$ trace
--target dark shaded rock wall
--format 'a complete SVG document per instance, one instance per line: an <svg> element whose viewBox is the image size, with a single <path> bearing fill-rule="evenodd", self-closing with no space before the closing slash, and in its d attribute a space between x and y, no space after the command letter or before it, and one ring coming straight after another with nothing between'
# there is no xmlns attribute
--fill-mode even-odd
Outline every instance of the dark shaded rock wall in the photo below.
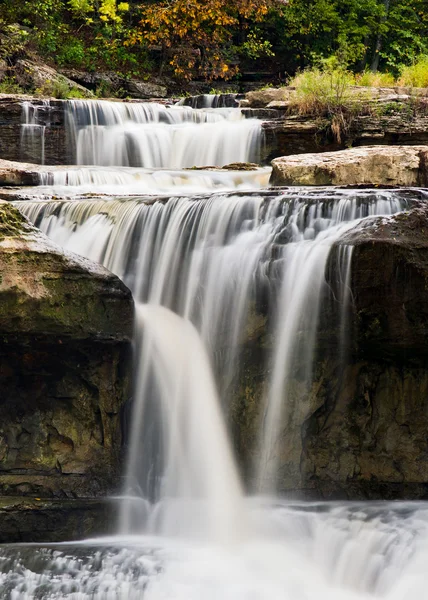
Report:
<svg viewBox="0 0 428 600"><path fill-rule="evenodd" d="M64 122L64 102L60 100L50 100L49 105L44 105L42 100L33 99L27 96L15 97L0 94L0 155L2 159L21 161L31 163L40 163L42 154L42 135L44 142L45 165L74 164L74 152L71 144L67 137ZM31 131L23 126L24 120L22 102L31 101L34 105L38 106L36 124L40 126L39 130L34 130L34 136L31 136Z"/></svg>
<svg viewBox="0 0 428 600"><path fill-rule="evenodd" d="M133 305L130 292L118 278L103 268L71 254L65 254L42 234L30 226L17 210L7 203L0 203L0 495L58 498L94 497L112 492L118 485L122 442L120 413L129 395L130 338L132 334Z"/></svg>

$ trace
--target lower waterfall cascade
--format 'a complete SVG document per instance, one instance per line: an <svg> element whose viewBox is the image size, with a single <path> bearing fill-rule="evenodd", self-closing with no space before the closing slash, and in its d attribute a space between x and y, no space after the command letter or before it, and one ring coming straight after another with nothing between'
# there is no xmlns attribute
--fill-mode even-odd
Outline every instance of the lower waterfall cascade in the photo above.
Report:
<svg viewBox="0 0 428 600"><path fill-rule="evenodd" d="M242 119L238 108L221 105L223 100L201 97L192 104L167 107L155 104L69 100L66 125L77 157L74 165L55 170L44 167L38 187L24 189L14 205L56 244L106 266L131 289L135 303L134 383L123 485L116 498L119 514L116 536L61 544L0 547L0 596L17 600L32 598L186 600L374 600L423 600L428 582L425 564L428 548L428 505L423 502L335 502L294 500L280 495L277 480L284 461L278 446L285 426L292 417L294 403L310 394L321 309L334 296L338 332L335 352L340 359L347 351L353 246L343 242L345 234L408 209L417 195L397 189L269 188L267 166L251 171L196 169L190 167L220 167L228 163L260 162L261 130L255 119ZM267 380L260 402L257 440L249 473L242 474L227 419L232 400L243 366L243 339L260 326L261 319L271 342L265 353ZM33 108L24 103L23 144L33 135L40 137ZM297 397L290 389L294 370L302 374ZM328 279L331 257L335 258L334 282Z"/></svg>

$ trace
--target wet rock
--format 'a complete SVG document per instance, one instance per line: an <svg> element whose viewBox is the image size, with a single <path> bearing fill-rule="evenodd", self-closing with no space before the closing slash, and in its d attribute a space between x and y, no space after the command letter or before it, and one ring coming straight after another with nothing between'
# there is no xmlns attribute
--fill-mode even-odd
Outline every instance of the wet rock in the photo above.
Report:
<svg viewBox="0 0 428 600"><path fill-rule="evenodd" d="M18 496L48 498L89 498L111 493L118 484L122 439L119 413L128 397L128 370L133 311L131 294L121 281L105 269L73 254L66 254L37 230L10 204L3 201L0 205L0 496Z"/></svg>
<svg viewBox="0 0 428 600"><path fill-rule="evenodd" d="M0 186L33 186L39 184L39 170L38 165L28 164L4 160L0 160Z"/></svg>
<svg viewBox="0 0 428 600"><path fill-rule="evenodd" d="M272 169L271 184L276 185L358 185L356 184L411 186L425 185L428 180L428 146L408 146L400 147L377 146L365 148L355 148L337 152L306 154L277 158L272 161Z"/></svg>
<svg viewBox="0 0 428 600"><path fill-rule="evenodd" d="M19 497L2 497L0 501L0 543L50 543L86 539L88 535L92 537L114 533L114 527L116 516L115 507L111 501L104 499L54 499Z"/></svg>

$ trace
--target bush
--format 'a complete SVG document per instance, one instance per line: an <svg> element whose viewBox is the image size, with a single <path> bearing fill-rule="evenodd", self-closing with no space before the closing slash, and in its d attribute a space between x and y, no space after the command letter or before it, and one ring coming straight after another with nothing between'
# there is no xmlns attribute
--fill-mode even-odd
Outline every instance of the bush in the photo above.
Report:
<svg viewBox="0 0 428 600"><path fill-rule="evenodd" d="M377 88L384 87L394 87L396 83L394 76L390 73L382 73L378 72L374 73L368 70L363 73L356 76L356 84L360 86L373 87Z"/></svg>
<svg viewBox="0 0 428 600"><path fill-rule="evenodd" d="M65 99L69 98L72 93L72 89L65 79L54 79L52 80L46 80L40 87L35 90L36 95L45 96L51 97L59 99ZM79 91L79 96L77 97L82 97ZM70 97L76 97L75 95Z"/></svg>
<svg viewBox="0 0 428 600"><path fill-rule="evenodd" d="M82 41L78 39L70 39L62 44L57 54L56 61L58 65L63 66L68 65L66 66L80 67L84 64L86 56L85 47Z"/></svg>
<svg viewBox="0 0 428 600"><path fill-rule="evenodd" d="M417 87L428 87L428 55L423 55L415 62L412 65L403 67L397 83L402 86Z"/></svg>

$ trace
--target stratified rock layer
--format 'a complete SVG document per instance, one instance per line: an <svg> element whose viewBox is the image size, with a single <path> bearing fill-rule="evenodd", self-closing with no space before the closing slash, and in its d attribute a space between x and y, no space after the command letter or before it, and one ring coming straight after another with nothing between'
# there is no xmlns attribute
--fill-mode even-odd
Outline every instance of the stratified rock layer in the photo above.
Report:
<svg viewBox="0 0 428 600"><path fill-rule="evenodd" d="M0 495L51 498L88 498L108 493L116 488L121 448L120 412L128 396L128 365L133 309L131 294L118 278L103 268L75 255L67 254L28 224L18 211L8 203L0 203Z"/></svg>
<svg viewBox="0 0 428 600"><path fill-rule="evenodd" d="M302 154L277 158L272 161L272 169L271 184L276 185L360 185L364 184L373 185L400 186L425 186L428 182L428 146L371 146L373 147L355 148L342 151L312 154Z"/></svg>

